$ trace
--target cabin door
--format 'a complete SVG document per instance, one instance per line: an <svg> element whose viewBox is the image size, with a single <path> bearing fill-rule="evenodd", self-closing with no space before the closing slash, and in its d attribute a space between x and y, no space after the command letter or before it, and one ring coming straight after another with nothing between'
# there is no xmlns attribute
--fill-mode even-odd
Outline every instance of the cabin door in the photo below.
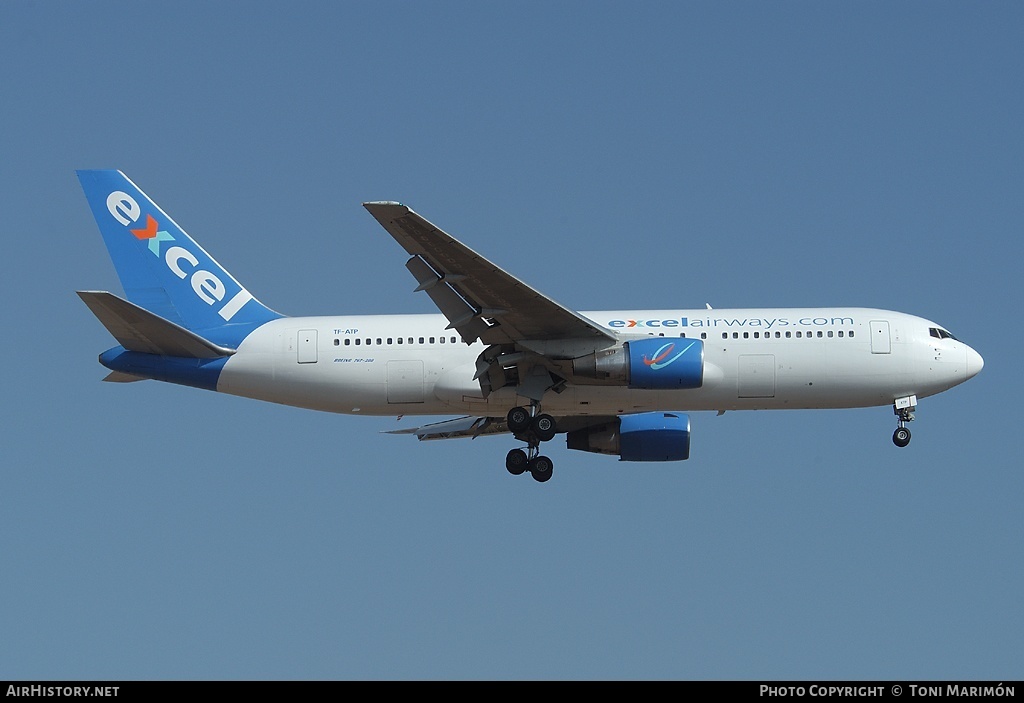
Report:
<svg viewBox="0 0 1024 703"><path fill-rule="evenodd" d="M388 403L424 403L424 381L423 362L419 360L395 360L387 362L387 395Z"/></svg>
<svg viewBox="0 0 1024 703"><path fill-rule="evenodd" d="M773 354L747 354L738 356L737 392L739 398L771 398L775 396L776 382L776 375L775 358Z"/></svg>
<svg viewBox="0 0 1024 703"><path fill-rule="evenodd" d="M888 321L870 321L871 331L871 352L874 354L889 354L891 350L890 330Z"/></svg>
<svg viewBox="0 0 1024 703"><path fill-rule="evenodd" d="M298 363L317 363L317 332L314 328L310 330L299 330L297 338L297 357Z"/></svg>

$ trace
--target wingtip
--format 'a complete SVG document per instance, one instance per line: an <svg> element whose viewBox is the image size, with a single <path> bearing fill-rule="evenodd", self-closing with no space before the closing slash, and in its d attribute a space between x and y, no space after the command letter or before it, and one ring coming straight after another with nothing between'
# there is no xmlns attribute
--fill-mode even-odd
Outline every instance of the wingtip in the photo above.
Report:
<svg viewBox="0 0 1024 703"><path fill-rule="evenodd" d="M410 208L399 202L395 201L371 201L363 203L364 208L376 219L383 224L387 221L405 216L412 212Z"/></svg>

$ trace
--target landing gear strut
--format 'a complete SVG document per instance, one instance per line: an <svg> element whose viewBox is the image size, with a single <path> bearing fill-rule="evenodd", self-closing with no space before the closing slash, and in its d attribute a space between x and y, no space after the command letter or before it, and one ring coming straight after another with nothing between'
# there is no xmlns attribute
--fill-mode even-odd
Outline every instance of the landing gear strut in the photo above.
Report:
<svg viewBox="0 0 1024 703"><path fill-rule="evenodd" d="M907 423L914 420L914 415L913 413L916 408L916 395L897 399L894 403L894 413L898 418L898 426L893 435L893 443L898 447L905 447L910 443L911 437L911 432L906 426Z"/></svg>
<svg viewBox="0 0 1024 703"><path fill-rule="evenodd" d="M519 475L528 470L536 481L544 482L550 479L553 471L553 463L550 458L539 454L540 443L553 439L557 432L556 422L552 416L538 412L540 406L532 405L530 409L518 406L510 409L506 419L509 430L518 438L527 442L528 446L526 450L519 448L510 450L506 458L506 469L514 475Z"/></svg>

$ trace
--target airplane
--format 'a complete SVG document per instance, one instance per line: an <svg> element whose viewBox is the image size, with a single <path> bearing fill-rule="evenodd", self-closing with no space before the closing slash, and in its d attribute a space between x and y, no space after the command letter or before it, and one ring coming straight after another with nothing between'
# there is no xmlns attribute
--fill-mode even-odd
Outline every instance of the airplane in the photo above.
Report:
<svg viewBox="0 0 1024 703"><path fill-rule="evenodd" d="M692 428L686 412L891 406L898 421L892 442L905 448L919 399L937 394L976 376L985 364L980 354L934 322L905 313L870 308L700 309L573 311L525 284L397 201L365 202L363 206L409 255L405 266L439 310L437 314L357 315L288 317L262 304L129 179L118 170L82 170L77 173L127 297L104 291L77 291L80 297L119 344L98 356L111 383L152 379L313 410L360 415L458 417L390 432L430 440L508 434L520 445L506 453L506 470L544 482L552 477L553 463L540 448L562 433L569 449L611 455L630 462L687 460Z"/></svg>

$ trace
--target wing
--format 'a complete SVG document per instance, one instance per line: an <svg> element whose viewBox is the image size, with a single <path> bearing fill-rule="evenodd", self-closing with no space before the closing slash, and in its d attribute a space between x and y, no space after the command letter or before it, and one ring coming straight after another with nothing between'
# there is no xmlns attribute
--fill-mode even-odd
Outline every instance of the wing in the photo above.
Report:
<svg viewBox="0 0 1024 703"><path fill-rule="evenodd" d="M420 441L459 438L474 438L487 435L506 434L510 432L504 418L498 418L466 416L415 427L386 431L389 434L415 434ZM568 416L555 418L560 432L569 432L606 424L617 419L613 416Z"/></svg>
<svg viewBox="0 0 1024 703"><path fill-rule="evenodd" d="M517 344L545 355L572 357L606 347L615 341L615 336L590 320L543 295L464 245L407 207L397 202L368 202L363 205L412 257L406 265L419 283L417 290L425 290L450 323L449 328L456 329L468 344L478 339L489 345Z"/></svg>
<svg viewBox="0 0 1024 703"><path fill-rule="evenodd" d="M496 418L480 417L471 417L467 416L416 427L385 431L389 434L415 434L419 440L426 440L460 438L473 438L484 435L509 433L509 431L504 421Z"/></svg>

